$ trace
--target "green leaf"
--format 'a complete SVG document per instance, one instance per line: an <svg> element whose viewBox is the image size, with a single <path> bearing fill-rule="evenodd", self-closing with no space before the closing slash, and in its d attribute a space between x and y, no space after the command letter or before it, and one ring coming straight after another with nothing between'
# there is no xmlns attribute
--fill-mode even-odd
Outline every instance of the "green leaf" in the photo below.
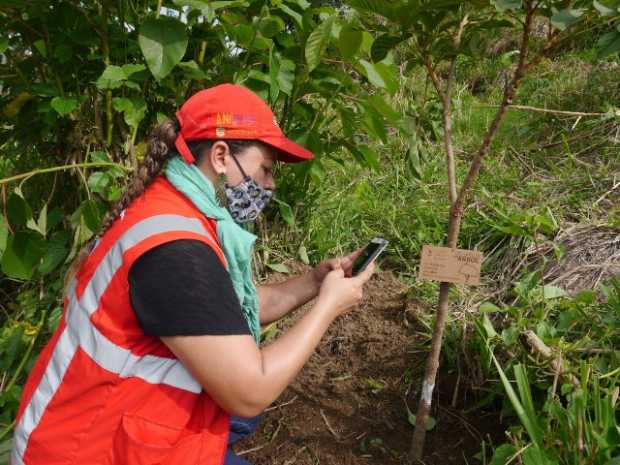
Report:
<svg viewBox="0 0 620 465"><path fill-rule="evenodd" d="M389 0L348 0L347 3L351 6L359 11L371 12L391 19L398 19L396 16L397 9L395 8L400 2Z"/></svg>
<svg viewBox="0 0 620 465"><path fill-rule="evenodd" d="M33 42L33 43L35 47L43 57L47 58L47 48L44 39L40 39Z"/></svg>
<svg viewBox="0 0 620 465"><path fill-rule="evenodd" d="M17 325L9 330L10 332L6 339L2 340L2 345L0 353L2 354L2 358L0 360L0 370L4 371L8 371L14 363L14 362L18 360L18 355L21 351L23 343L24 329L23 325Z"/></svg>
<svg viewBox="0 0 620 465"><path fill-rule="evenodd" d="M0 40L0 53L5 53L9 46L9 41L8 37L1 37Z"/></svg>
<svg viewBox="0 0 620 465"><path fill-rule="evenodd" d="M102 213L100 209L98 204L93 200L87 200L81 204L80 209L81 215L86 225L92 232L96 232L99 228L102 218Z"/></svg>
<svg viewBox="0 0 620 465"><path fill-rule="evenodd" d="M14 191L9 197L7 204L7 214L9 222L13 227L23 226L27 224L27 222L33 218L32 210L24 198Z"/></svg>
<svg viewBox="0 0 620 465"><path fill-rule="evenodd" d="M491 460L488 465L506 465L508 461L517 451L513 445L509 444L503 444L495 449Z"/></svg>
<svg viewBox="0 0 620 465"><path fill-rule="evenodd" d="M499 312L502 310L491 302L484 302L480 305L479 309L479 313L494 313Z"/></svg>
<svg viewBox="0 0 620 465"><path fill-rule="evenodd" d="M546 300L558 298L568 296L567 292L563 289L559 287L550 285L546 285L542 287L542 297Z"/></svg>
<svg viewBox="0 0 620 465"><path fill-rule="evenodd" d="M593 5L599 12L603 17L612 16L616 15L620 10L620 2L617 0L615 0L613 6L608 6L599 1L594 0Z"/></svg>
<svg viewBox="0 0 620 465"><path fill-rule="evenodd" d="M282 31L285 27L285 23L280 17L276 16L268 16L260 19L258 25L258 29L263 36L270 38L275 36Z"/></svg>
<svg viewBox="0 0 620 465"><path fill-rule="evenodd" d="M538 424L536 416L532 416L532 413L529 409L529 401L526 404L528 408L526 409L517 395L494 355L492 353L492 359L498 371L502 383L510 401L521 422L527 431L536 448L539 446L542 433ZM519 372L518 384L520 392L530 388L527 382L527 377L524 381L523 377L524 371L516 365L514 369L516 376Z"/></svg>
<svg viewBox="0 0 620 465"><path fill-rule="evenodd" d="M398 89L398 82L395 73L397 68L392 65L387 65L384 63L374 63L374 64L362 59L358 61L363 68L364 75L366 76L370 83L377 87L386 89L391 94L395 93Z"/></svg>
<svg viewBox="0 0 620 465"><path fill-rule="evenodd" d="M68 253L68 249L67 245L71 238L68 232L64 231L53 234L47 245L47 250L39 266L38 271L43 275L48 274L56 269L65 259Z"/></svg>
<svg viewBox="0 0 620 465"><path fill-rule="evenodd" d="M380 139L382 142L387 143L387 132L384 121L376 112L372 111L366 111L363 117L364 126L371 135L376 139Z"/></svg>
<svg viewBox="0 0 620 465"><path fill-rule="evenodd" d="M405 40L411 36L407 35L396 36L386 33L376 38L372 45L371 50L371 58L373 62L378 62L384 59L392 49Z"/></svg>
<svg viewBox="0 0 620 465"><path fill-rule="evenodd" d="M167 76L172 70L182 59L186 51L188 43L188 38L185 25L176 19L165 16L148 19L141 25L138 40L141 50L145 58L150 71L157 80L160 80Z"/></svg>
<svg viewBox="0 0 620 465"><path fill-rule="evenodd" d="M370 147L364 146L360 146L359 149L364 158L364 159L369 167L374 170L378 170L380 166L378 158L376 154Z"/></svg>
<svg viewBox="0 0 620 465"><path fill-rule="evenodd" d="M362 43L363 36L362 31L353 29L350 25L346 25L340 32L338 43L338 47L343 58L350 59L354 57L359 50Z"/></svg>
<svg viewBox="0 0 620 465"><path fill-rule="evenodd" d="M618 33L616 30L605 34L601 36L597 43L597 57L601 59L610 55L620 52L620 28Z"/></svg>
<svg viewBox="0 0 620 465"><path fill-rule="evenodd" d="M186 62L181 62L177 65L183 70L185 77L189 79L198 80L198 81L207 79L207 75L205 73L198 65L194 60L191 60Z"/></svg>
<svg viewBox="0 0 620 465"><path fill-rule="evenodd" d="M504 11L521 9L522 5L522 0L491 0L491 3L495 6L497 10L502 12Z"/></svg>
<svg viewBox="0 0 620 465"><path fill-rule="evenodd" d="M559 30L565 30L580 19L584 12L584 10L580 9L576 9L566 8L555 13L550 19L551 23Z"/></svg>
<svg viewBox="0 0 620 465"><path fill-rule="evenodd" d="M103 172L94 172L89 176L87 184L92 192L95 192L103 196L106 196L107 189L110 183L110 178L107 173Z"/></svg>
<svg viewBox="0 0 620 465"><path fill-rule="evenodd" d="M271 269L277 272L285 274L291 273L287 266L281 263L279 264L268 263L265 265Z"/></svg>
<svg viewBox="0 0 620 465"><path fill-rule="evenodd" d="M331 35L333 24L334 24L335 16L330 16L329 18L318 25L310 35L307 40L305 50L305 55L309 73L318 66L324 54Z"/></svg>
<svg viewBox="0 0 620 465"><path fill-rule="evenodd" d="M132 128L136 129L144 118L146 113L146 103L143 98L137 97L126 98L124 97L115 97L113 100L113 105L115 110L123 113L125 122Z"/></svg>
<svg viewBox="0 0 620 465"><path fill-rule="evenodd" d="M490 338L494 338L498 336L498 335L493 326L493 325L490 320L487 313L483 313L481 317L482 321L482 327L483 327L487 337Z"/></svg>
<svg viewBox="0 0 620 465"><path fill-rule="evenodd" d="M8 229L8 225L6 219L4 215L0 214L0 258L6 248L9 231Z"/></svg>
<svg viewBox="0 0 620 465"><path fill-rule="evenodd" d="M277 6L277 8L290 17L296 22L298 27L303 30L303 19L302 15L283 3Z"/></svg>
<svg viewBox="0 0 620 465"><path fill-rule="evenodd" d="M38 219L36 224L37 226L38 231L44 236L46 236L47 232L47 221L48 215L47 208L47 204L44 204L44 205L39 213Z"/></svg>
<svg viewBox="0 0 620 465"><path fill-rule="evenodd" d="M279 210L282 217L286 223L290 226L294 226L295 220L292 208L289 204L277 198L274 199L278 205Z"/></svg>
<svg viewBox="0 0 620 465"><path fill-rule="evenodd" d="M102 90L109 89L115 89L121 87L123 83L127 77L125 73L121 67L114 65L108 65L96 82L96 87Z"/></svg>
<svg viewBox="0 0 620 465"><path fill-rule="evenodd" d="M36 266L45 252L46 244L44 237L40 234L34 231L21 231L10 237L3 255L1 264L2 270L6 275L12 278L24 280L29 279L32 275Z"/></svg>
<svg viewBox="0 0 620 465"><path fill-rule="evenodd" d="M376 94L367 99L372 107L394 125L396 125L400 122L401 118L401 114L393 109L380 95Z"/></svg>
<svg viewBox="0 0 620 465"><path fill-rule="evenodd" d="M132 75L143 71L147 69L146 68L145 65L141 64L125 64L121 68L124 74L127 79L130 79Z"/></svg>
<svg viewBox="0 0 620 465"><path fill-rule="evenodd" d="M78 107L78 101L76 97L54 97L51 101L51 106L56 112L62 116L64 116L70 113Z"/></svg>

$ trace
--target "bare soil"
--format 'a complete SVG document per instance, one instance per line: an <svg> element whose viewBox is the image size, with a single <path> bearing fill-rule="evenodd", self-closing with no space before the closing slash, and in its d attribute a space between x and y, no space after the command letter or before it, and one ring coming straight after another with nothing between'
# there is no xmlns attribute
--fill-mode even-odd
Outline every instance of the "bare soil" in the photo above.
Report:
<svg viewBox="0 0 620 465"><path fill-rule="evenodd" d="M414 427L409 423L406 405L415 413L426 355L425 345L429 337L416 322L416 312L423 311L405 297L406 287L389 271L383 271L372 277L366 288L365 297L359 308L335 321L322 340L317 350L292 384L266 413L258 430L249 438L236 445L236 450L254 465L336 465L392 465L405 463ZM477 399L464 391L467 382L461 379L457 406L451 407L457 377L444 371L440 374L435 392L433 415L438 423L427 435L424 463L433 465L481 463L475 456L481 449L481 441L490 439L496 444L501 441L504 429L499 422L497 413L472 408ZM278 324L281 331L285 331L306 311L306 306ZM282 275L274 274L268 281L283 280ZM303 265L293 264L298 272L303 270Z"/></svg>

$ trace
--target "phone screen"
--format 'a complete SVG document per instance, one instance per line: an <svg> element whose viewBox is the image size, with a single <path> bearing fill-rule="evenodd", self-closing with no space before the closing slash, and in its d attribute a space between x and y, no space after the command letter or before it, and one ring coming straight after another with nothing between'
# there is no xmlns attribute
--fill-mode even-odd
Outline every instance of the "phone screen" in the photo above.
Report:
<svg viewBox="0 0 620 465"><path fill-rule="evenodd" d="M364 269L367 263L369 258L373 256L376 251L383 245L378 242L370 242L365 248L362 252L356 259L352 267L352 275L355 276Z"/></svg>

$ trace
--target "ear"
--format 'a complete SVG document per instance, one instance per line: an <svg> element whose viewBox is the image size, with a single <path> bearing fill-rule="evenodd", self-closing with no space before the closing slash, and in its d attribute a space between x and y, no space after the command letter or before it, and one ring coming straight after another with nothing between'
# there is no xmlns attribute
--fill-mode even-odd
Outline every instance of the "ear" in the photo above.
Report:
<svg viewBox="0 0 620 465"><path fill-rule="evenodd" d="M209 158L210 162L213 169L216 175L224 174L226 171L226 159L230 152L229 146L225 142L221 141L217 141L210 147Z"/></svg>

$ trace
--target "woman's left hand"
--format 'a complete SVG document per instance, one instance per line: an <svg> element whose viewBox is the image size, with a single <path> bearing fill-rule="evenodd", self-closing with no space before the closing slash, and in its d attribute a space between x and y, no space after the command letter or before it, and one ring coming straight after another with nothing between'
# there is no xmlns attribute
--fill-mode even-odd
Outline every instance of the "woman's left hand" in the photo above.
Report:
<svg viewBox="0 0 620 465"><path fill-rule="evenodd" d="M321 262L312 270L312 274L317 284L320 285L327 274L334 269L341 267L344 272L346 277L351 277L351 272L352 266L355 260L362 252L363 248L361 248L346 256L333 258Z"/></svg>

